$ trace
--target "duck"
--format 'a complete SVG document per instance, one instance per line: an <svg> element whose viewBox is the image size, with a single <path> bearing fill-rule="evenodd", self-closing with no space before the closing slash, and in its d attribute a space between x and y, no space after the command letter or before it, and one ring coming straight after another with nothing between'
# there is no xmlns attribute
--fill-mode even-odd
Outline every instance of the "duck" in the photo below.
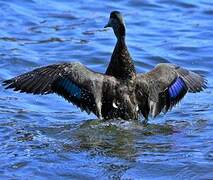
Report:
<svg viewBox="0 0 213 180"><path fill-rule="evenodd" d="M162 112L165 113L172 109L178 102L180 102L187 93L196 93L204 90L207 86L207 81L204 76L186 69L177 65L168 63L162 63L158 64L150 71L146 73L137 73L135 67L134 62L127 47L125 38L126 36L126 29L123 16L120 11L111 11L107 25L103 28L112 28L116 37L117 41L112 54L111 59L105 73L94 72L79 62L70 62L50 65L38 68L2 82L6 89L12 89L16 91L27 93L44 95L54 93L64 98L69 102L70 102L89 114L92 113L101 119L112 119L137 120L143 116L143 122L147 123L150 116L154 118Z"/></svg>

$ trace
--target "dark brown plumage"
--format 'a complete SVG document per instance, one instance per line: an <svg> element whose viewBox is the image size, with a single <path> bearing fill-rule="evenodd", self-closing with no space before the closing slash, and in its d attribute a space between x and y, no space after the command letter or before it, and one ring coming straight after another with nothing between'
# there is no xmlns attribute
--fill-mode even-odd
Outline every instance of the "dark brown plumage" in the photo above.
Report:
<svg viewBox="0 0 213 180"><path fill-rule="evenodd" d="M199 92L206 88L206 81L202 76L175 65L169 64L158 64L154 69L147 73L143 74L136 74L134 64L127 47L125 40L125 34L126 34L124 21L120 12L116 11L113 11L110 16L109 23L104 27L112 27L117 39L117 42L112 55L111 60L105 74L96 73L79 63L67 63L50 65L45 67L38 68L34 70L3 82L6 87L6 89L11 88L17 91L35 94L43 94L56 93L79 107L89 113L91 112L100 118L110 119L114 118L131 119L138 119L142 113L147 122L149 114L155 117L162 111L166 112L174 106L184 97L187 92Z"/></svg>

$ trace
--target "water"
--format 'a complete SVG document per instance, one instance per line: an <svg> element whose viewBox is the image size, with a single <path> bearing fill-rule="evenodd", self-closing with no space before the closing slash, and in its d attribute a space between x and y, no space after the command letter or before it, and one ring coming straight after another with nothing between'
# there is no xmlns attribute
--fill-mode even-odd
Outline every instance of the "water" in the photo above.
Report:
<svg viewBox="0 0 213 180"><path fill-rule="evenodd" d="M7 79L40 66L68 61L79 61L95 71L104 72L108 64L115 42L115 38L111 29L103 30L103 26L107 23L110 11L115 10L121 10L125 17L127 29L127 42L138 72L147 72L158 63L167 62L178 64L192 70L203 73L208 80L208 89L198 94L188 94L180 104L167 114L150 121L148 127L143 127L140 122L128 122L115 120L108 122L99 121L92 115L86 114L56 95L36 96L16 93L9 90L5 90L0 85L0 179L30 179L34 177L41 179L51 178L56 179L191 179L213 179L213 104L212 100L213 66L213 3L208 0L163 0L123 1L115 4L112 0L106 1L87 1L25 0L14 0L6 1L0 0L0 13L1 17L0 26L0 81Z"/></svg>

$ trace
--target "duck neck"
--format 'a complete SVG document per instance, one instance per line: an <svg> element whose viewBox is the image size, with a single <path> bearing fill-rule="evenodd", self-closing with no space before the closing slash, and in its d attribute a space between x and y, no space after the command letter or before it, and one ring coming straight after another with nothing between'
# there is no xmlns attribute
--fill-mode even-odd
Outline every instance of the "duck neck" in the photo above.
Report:
<svg viewBox="0 0 213 180"><path fill-rule="evenodd" d="M111 60L105 74L113 76L119 79L123 79L125 80L134 78L136 73L135 69L134 64L131 57L126 44L125 39L125 35L121 36L117 36L117 42L112 55L111 58Z"/></svg>

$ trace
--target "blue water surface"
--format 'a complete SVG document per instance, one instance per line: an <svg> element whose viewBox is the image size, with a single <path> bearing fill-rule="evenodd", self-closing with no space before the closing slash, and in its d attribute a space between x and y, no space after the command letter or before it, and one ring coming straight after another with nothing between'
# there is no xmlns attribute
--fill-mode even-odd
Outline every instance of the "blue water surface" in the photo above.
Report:
<svg viewBox="0 0 213 180"><path fill-rule="evenodd" d="M44 65L69 61L79 61L95 71L104 72L107 66L116 41L111 29L102 29L108 20L109 14L112 10L120 10L125 18L127 30L127 43L138 72L145 72L151 70L157 63L174 63L203 74L208 80L208 89L198 94L188 94L181 103L170 112L155 119L150 119L148 127L144 127L138 122L115 120L104 122L99 120L93 115L88 115L63 99L55 95L37 96L17 93L0 87L0 179L100 179L213 179L213 58L213 2L209 0L125 0L121 2L110 0L106 1L90 0L85 1L45 0L0 0L0 81L10 78L25 72Z"/></svg>

